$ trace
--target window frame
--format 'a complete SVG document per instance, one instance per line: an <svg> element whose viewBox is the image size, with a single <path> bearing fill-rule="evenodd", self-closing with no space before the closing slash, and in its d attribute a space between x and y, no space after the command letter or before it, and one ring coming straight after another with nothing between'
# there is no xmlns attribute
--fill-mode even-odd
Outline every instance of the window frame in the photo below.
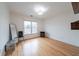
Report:
<svg viewBox="0 0 79 59"><path fill-rule="evenodd" d="M25 24L24 27L24 35L29 35L38 33L38 23L35 21L29 21L31 24L31 33L30 34L26 34L25 31ZM37 32L35 33L32 32L32 22L36 22L37 24ZM27 19L26 21L28 21Z"/></svg>

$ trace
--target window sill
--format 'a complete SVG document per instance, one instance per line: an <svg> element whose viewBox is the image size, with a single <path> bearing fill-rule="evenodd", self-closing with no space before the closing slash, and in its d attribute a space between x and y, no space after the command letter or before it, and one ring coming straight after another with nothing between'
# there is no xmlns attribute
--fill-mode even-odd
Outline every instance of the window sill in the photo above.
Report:
<svg viewBox="0 0 79 59"><path fill-rule="evenodd" d="M39 34L37 33L34 33L30 34L23 34L26 35L30 35Z"/></svg>

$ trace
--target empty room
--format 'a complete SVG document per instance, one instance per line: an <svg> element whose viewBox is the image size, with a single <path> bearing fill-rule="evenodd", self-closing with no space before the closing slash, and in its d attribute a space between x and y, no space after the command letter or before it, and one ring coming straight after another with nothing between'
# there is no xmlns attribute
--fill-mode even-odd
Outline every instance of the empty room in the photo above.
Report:
<svg viewBox="0 0 79 59"><path fill-rule="evenodd" d="M79 56L79 2L0 2L0 56Z"/></svg>

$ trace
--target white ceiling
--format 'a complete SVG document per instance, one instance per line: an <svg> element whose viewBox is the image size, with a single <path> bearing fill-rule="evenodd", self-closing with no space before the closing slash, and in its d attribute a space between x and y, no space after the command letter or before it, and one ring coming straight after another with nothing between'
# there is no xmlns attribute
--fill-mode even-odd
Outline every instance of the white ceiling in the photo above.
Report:
<svg viewBox="0 0 79 59"><path fill-rule="evenodd" d="M15 12L21 14L28 16L33 15L33 17L41 19L44 19L56 16L57 15L59 15L59 13L67 12L70 7L69 5L72 3L66 2L10 2L6 4L10 5L9 6L11 12ZM45 7L49 9L42 15L38 15L34 10L34 6L37 6L35 5L40 5Z"/></svg>

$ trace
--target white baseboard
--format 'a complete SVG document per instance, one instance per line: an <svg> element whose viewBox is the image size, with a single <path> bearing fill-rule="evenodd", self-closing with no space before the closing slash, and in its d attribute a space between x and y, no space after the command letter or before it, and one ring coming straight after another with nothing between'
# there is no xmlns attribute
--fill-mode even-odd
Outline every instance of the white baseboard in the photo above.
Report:
<svg viewBox="0 0 79 59"><path fill-rule="evenodd" d="M79 48L79 45L72 44L64 41L62 40L58 40L57 38L53 37L49 36L51 37L47 37L51 39L52 39L65 43L76 47Z"/></svg>

